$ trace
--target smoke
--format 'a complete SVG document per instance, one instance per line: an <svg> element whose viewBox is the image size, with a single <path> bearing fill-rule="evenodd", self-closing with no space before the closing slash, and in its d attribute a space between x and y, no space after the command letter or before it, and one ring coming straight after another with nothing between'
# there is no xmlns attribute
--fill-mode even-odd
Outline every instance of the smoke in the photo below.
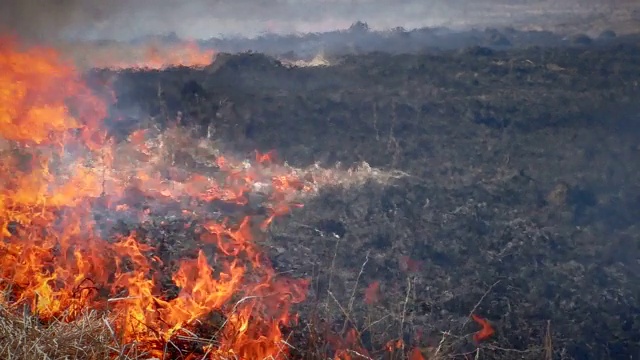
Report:
<svg viewBox="0 0 640 360"><path fill-rule="evenodd" d="M49 41L59 39L69 30L96 27L113 17L117 17L126 2L122 0L110 0L106 1L94 0L89 1L79 0L3 0L0 15L0 31L15 34L25 39L40 41Z"/></svg>
<svg viewBox="0 0 640 360"><path fill-rule="evenodd" d="M367 21L371 26L388 27L415 25L427 25L435 19L444 19L451 9L446 8L447 0L328 0L322 1L306 0L163 0L3 0L0 16L0 30L12 32L29 39L47 41L72 38L129 40L136 37L174 32L183 38L206 38L222 35L234 35L251 36L266 32L287 33L321 31L343 29L358 20Z"/></svg>
<svg viewBox="0 0 640 360"><path fill-rule="evenodd" d="M266 32L284 34L328 31L347 28L356 21L364 21L373 29L387 29L400 26L408 29L427 26L445 26L455 28L474 26L513 25L523 22L542 23L553 18L556 22L577 13L599 11L605 2L601 0L558 0L551 2L544 0L299 0L52 0L3 0L0 15L0 30L15 32L24 37L38 40L73 39L104 39L127 40L148 35L162 35L174 33L183 38L203 39L225 35L255 36Z"/></svg>

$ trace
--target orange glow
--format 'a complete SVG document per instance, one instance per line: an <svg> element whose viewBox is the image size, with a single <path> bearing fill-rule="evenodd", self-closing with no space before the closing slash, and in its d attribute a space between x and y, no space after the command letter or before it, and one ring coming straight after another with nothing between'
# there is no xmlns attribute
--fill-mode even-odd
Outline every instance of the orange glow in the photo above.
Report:
<svg viewBox="0 0 640 360"><path fill-rule="evenodd" d="M420 349L416 348L413 348L409 354L409 360L426 360L422 353L421 353Z"/></svg>
<svg viewBox="0 0 640 360"><path fill-rule="evenodd" d="M367 350L361 346L360 341L359 333L353 329L349 329L344 339L333 339L334 346L338 349L334 356L334 360L353 360L361 358L371 358L371 357ZM354 352L360 355L353 355Z"/></svg>
<svg viewBox="0 0 640 360"><path fill-rule="evenodd" d="M380 285L379 281L374 281L369 285L365 291L365 293L364 300L366 304L371 305L378 303L380 299Z"/></svg>
<svg viewBox="0 0 640 360"><path fill-rule="evenodd" d="M93 97L88 89L80 79L72 65L61 60L53 49L44 48L13 51L19 46L13 38L0 38L0 135L3 139L17 141L27 144L61 143L68 131L73 129L94 130L96 124L90 122L103 119L107 113L105 104ZM94 129L88 129L86 125L93 125Z"/></svg>
<svg viewBox="0 0 640 360"><path fill-rule="evenodd" d="M161 69L174 66L183 66L196 67L207 66L213 62L215 51L201 48L195 41L186 41L167 43L156 41L149 41L143 44L137 45L115 42L91 43L74 43L61 46L66 55L83 68L99 68L122 69L134 68L147 69Z"/></svg>
<svg viewBox="0 0 640 360"><path fill-rule="evenodd" d="M475 314L470 315L474 321L482 327L482 329L474 334L473 338L476 342L480 342L489 339L496 332L487 320Z"/></svg>

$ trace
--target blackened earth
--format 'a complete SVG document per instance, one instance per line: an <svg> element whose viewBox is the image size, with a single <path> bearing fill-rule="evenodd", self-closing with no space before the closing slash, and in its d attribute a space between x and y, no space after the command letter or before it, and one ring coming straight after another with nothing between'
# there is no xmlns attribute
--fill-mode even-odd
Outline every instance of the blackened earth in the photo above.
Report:
<svg viewBox="0 0 640 360"><path fill-rule="evenodd" d="M112 135L122 139L134 129L156 122L162 126L181 112L181 124L221 140L226 148L240 154L276 149L280 160L295 166L352 164L364 161L383 170L401 170L409 175L386 185L372 181L359 188L326 188L290 215L279 218L261 243L280 272L314 279L308 301L300 307L304 325L319 317L336 329L357 327L364 345L374 354L389 340L401 337L427 354L442 342L447 355L470 353L481 347L480 359L539 359L545 357L545 338L550 335L555 359L626 359L640 357L640 182L640 87L640 48L635 41L604 46L517 48L503 51L474 47L459 50L392 55L381 52L340 57L332 67L289 68L261 54L223 55L205 69L176 68L163 71L131 71L116 74L117 103ZM480 328L468 317L472 312L491 320L497 334L477 345L469 335ZM365 296L366 289L377 280L381 286L377 302ZM109 71L95 71L94 77L113 76Z"/></svg>

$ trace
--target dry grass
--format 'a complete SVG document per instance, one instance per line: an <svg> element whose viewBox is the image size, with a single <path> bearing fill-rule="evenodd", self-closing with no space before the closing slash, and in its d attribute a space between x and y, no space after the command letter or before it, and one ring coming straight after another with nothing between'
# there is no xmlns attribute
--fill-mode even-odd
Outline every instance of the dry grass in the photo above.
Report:
<svg viewBox="0 0 640 360"><path fill-rule="evenodd" d="M117 358L120 351L112 346L114 337L108 322L95 311L87 311L77 320L70 323L55 321L49 324L43 324L34 316L25 312L22 316L11 310L4 305L0 305L0 358L10 360L73 360L78 359L97 360Z"/></svg>
<svg viewBox="0 0 640 360"><path fill-rule="evenodd" d="M111 325L109 315L88 309L76 320L70 323L59 320L43 323L37 316L27 311L21 312L0 302L0 359L21 360L43 359L45 360L116 359L120 360L149 359L149 356L135 351L135 344L121 344ZM209 166L220 154L214 141L201 141L197 148L193 148L193 139L177 128L152 137L146 144L152 149L151 156L142 160L135 160L135 147L125 142L116 148L116 158L121 160L120 166L113 169L104 169L99 159L93 159L90 170L98 171L105 179L117 184L127 181L125 175L141 169L153 174L160 169L181 164L175 164L175 151L178 147L185 153L189 153L195 163L205 163ZM297 200L316 195L322 187L329 186L358 187L370 181L388 184L399 178L410 175L399 172L388 172L373 168L366 163L362 163L350 168L343 168L338 164L333 168L325 169L316 165L305 168L295 168L285 164L256 168L258 179L256 191L268 193L272 191L270 183L273 176L285 174L303 180L307 191L297 192L293 195ZM242 169L253 165L246 160L234 158L225 155L232 165ZM346 314L352 311L356 288L354 288L349 305L340 312ZM171 188L180 195L181 184L176 182ZM200 343L204 339L193 339ZM317 359L325 357L319 353Z"/></svg>
<svg viewBox="0 0 640 360"><path fill-rule="evenodd" d="M307 348L296 348L297 344L289 345L289 339L283 343L294 350L293 359L318 360L327 359L333 355L340 359L363 359L370 360L382 358L393 360L408 360L425 359L434 360L457 359L478 359L482 351L486 351L489 358L493 352L497 359L505 359L504 355L534 356L545 359L553 359L553 348L550 327L548 322L544 344L524 350L506 349L490 345L478 347L470 351L460 352L459 341L473 334L457 335L448 331L442 332L438 342L425 347L397 343L403 336L406 326L411 326L412 322L405 309L414 284L408 277L406 295L398 309L387 309L388 314L382 318L358 317L352 310L356 294L355 289L346 304L340 302L329 289L327 307L311 318L331 319L340 312L344 318L342 329L328 334L325 328L312 321L306 324ZM137 343L121 344L107 316L93 310L87 310L73 322L53 321L44 325L36 316L26 311L21 314L0 302L0 359L17 360L159 360L138 349ZM375 336L389 340L383 349L367 349L360 335L375 328ZM188 332L192 337L178 337L177 340L201 344L215 344ZM378 327L381 322L391 323L392 326ZM162 359L171 359L170 355L165 352ZM356 286L362 273L362 269L356 281ZM332 302L336 308L330 309ZM481 303L481 298L476 307Z"/></svg>

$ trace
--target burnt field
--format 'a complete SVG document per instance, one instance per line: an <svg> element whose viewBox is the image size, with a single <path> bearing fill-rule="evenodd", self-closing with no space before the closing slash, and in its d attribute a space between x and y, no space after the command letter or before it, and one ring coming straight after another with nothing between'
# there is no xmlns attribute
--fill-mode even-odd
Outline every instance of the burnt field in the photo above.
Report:
<svg viewBox="0 0 640 360"><path fill-rule="evenodd" d="M533 47L496 50L480 47L393 55L381 52L336 57L330 66L290 67L262 54L219 54L213 64L202 69L174 68L161 71L93 71L92 78L113 80L118 102L111 117L112 135L121 141L134 131L151 124L163 127L175 119L197 137L212 139L227 151L252 157L252 151L276 150L276 162L304 168L317 164L323 168L371 167L368 172L394 172L386 181L365 181L357 186L328 186L287 215L276 218L260 244L278 272L311 279L310 292L296 310L302 319L289 341L301 358L316 336L309 331L321 323L339 335L354 360L367 351L371 359L391 355L383 349L389 340L402 338L409 348L419 347L424 357L506 359L624 359L640 356L640 262L640 241L636 222L640 215L640 163L639 75L640 49L631 39L625 43L570 47ZM177 219L160 226L167 241L165 258L194 242ZM471 336L480 328L470 317L471 313L486 318L496 333L477 343ZM197 166L197 159L177 148L174 163L186 170Z"/></svg>

